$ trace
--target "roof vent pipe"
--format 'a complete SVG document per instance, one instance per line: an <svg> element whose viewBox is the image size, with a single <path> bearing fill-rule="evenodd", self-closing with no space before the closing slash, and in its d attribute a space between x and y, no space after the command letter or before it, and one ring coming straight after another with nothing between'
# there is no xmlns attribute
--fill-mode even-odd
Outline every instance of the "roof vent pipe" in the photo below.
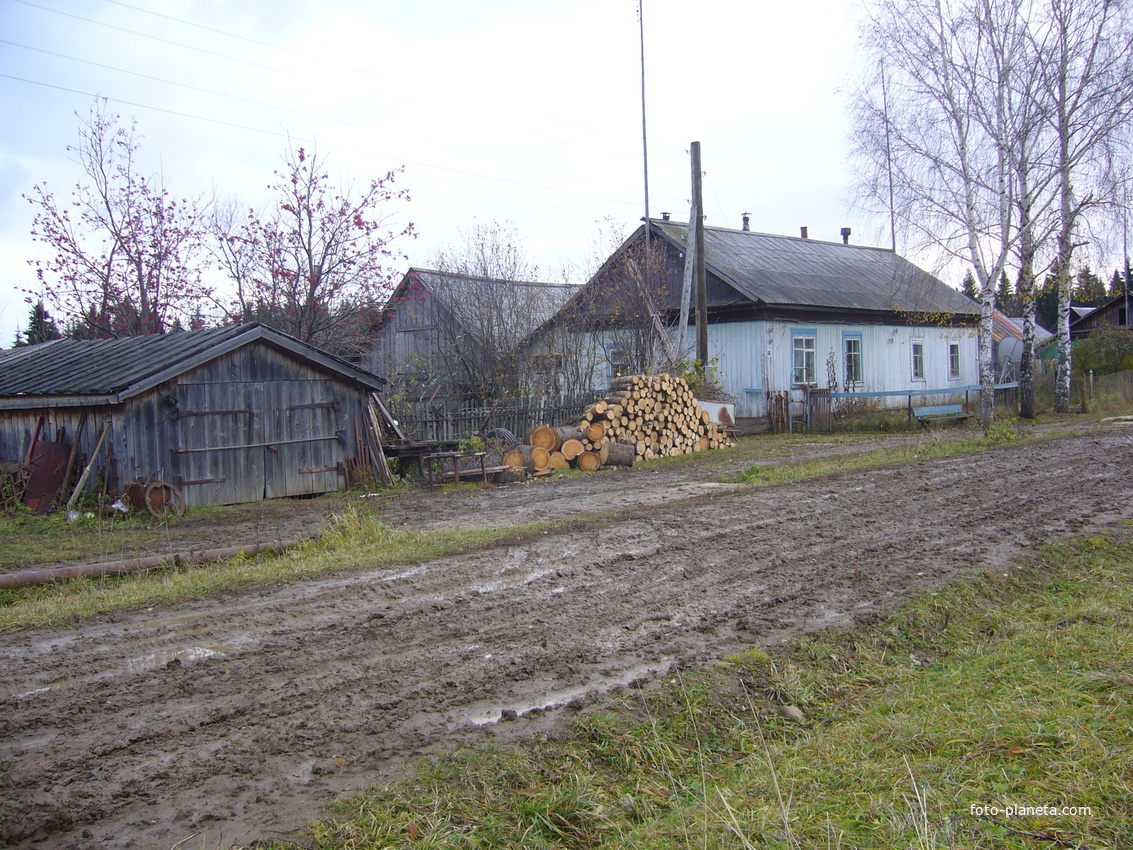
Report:
<svg viewBox="0 0 1133 850"><path fill-rule="evenodd" d="M668 212L663 212L661 213L662 217L662 220L667 222L670 221L670 213Z"/></svg>
<svg viewBox="0 0 1133 850"><path fill-rule="evenodd" d="M800 226L800 235L802 239L808 239L808 226Z"/></svg>
<svg viewBox="0 0 1133 850"><path fill-rule="evenodd" d="M851 234L851 227L842 227L840 232L843 240L843 244L848 246L849 242L849 238Z"/></svg>
<svg viewBox="0 0 1133 850"><path fill-rule="evenodd" d="M742 215L742 231L750 231L750 214L745 211Z"/></svg>

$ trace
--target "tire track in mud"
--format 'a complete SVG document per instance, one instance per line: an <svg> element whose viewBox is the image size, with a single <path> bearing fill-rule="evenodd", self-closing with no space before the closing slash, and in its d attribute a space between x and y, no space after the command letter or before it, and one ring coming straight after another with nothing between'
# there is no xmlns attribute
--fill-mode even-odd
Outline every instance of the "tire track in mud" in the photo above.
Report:
<svg viewBox="0 0 1133 850"><path fill-rule="evenodd" d="M75 629L0 637L0 774L0 843L29 847L156 847L193 837L194 847L295 835L331 796L378 779L381 771L434 744L467 739L504 712L521 720L496 727L514 733L547 721L547 707L588 701L596 694L755 643L768 645L805 631L872 620L911 590L938 585L968 569L1004 569L1019 549L1130 518L1128 471L1133 460L1133 435L1117 432L775 488L705 488L702 495L658 504L651 482L625 477L625 487L643 486L641 507L612 520L578 526L515 545L470 552L402 570L374 571L189 603L167 611L133 612Z"/></svg>

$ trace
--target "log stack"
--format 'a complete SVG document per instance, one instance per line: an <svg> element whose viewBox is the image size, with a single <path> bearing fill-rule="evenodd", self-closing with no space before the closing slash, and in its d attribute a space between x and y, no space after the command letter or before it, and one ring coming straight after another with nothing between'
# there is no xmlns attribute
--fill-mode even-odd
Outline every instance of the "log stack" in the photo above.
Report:
<svg viewBox="0 0 1133 850"><path fill-rule="evenodd" d="M510 465L515 473L543 476L555 471L574 467L591 473L603 467L630 466L636 461L710 450L733 445L727 433L711 421L709 414L701 409L694 395L683 378L666 375L650 376L615 378L606 397L588 407L577 426L551 427L543 424L527 434L525 443L512 449L504 457L504 463Z"/></svg>
<svg viewBox="0 0 1133 850"><path fill-rule="evenodd" d="M590 451L604 443L633 445L636 460L644 460L710 450L733 445L728 434L713 422L709 414L701 409L694 395L683 378L666 375L650 376L641 375L618 378L611 383L610 392L586 410L577 430L584 434L583 448Z"/></svg>

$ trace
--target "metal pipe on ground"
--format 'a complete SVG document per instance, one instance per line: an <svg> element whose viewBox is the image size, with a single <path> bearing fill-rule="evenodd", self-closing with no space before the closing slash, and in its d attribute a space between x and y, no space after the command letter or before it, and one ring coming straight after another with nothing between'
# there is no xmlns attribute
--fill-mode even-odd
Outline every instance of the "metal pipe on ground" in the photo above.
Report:
<svg viewBox="0 0 1133 850"><path fill-rule="evenodd" d="M172 566L194 566L231 559L243 554L247 556L280 551L298 545L299 541L288 542L264 543L226 547L195 553L179 553L95 564L88 564L4 574L0 575L0 589L36 586L77 578L89 578L121 575L133 572Z"/></svg>

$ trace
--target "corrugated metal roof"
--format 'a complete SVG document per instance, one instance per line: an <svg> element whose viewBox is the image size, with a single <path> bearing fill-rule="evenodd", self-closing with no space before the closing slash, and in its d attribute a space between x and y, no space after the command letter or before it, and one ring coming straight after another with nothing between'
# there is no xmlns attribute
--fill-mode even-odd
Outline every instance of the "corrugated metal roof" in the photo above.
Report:
<svg viewBox="0 0 1133 850"><path fill-rule="evenodd" d="M705 264L713 273L751 300L763 304L917 313L933 312L978 315L980 306L964 295L890 250L748 231L705 227ZM654 220L653 225L669 241L683 251L687 242L688 224Z"/></svg>
<svg viewBox="0 0 1133 850"><path fill-rule="evenodd" d="M287 335L253 323L247 325L137 337L102 340L62 339L0 352L0 397L27 396L117 396L157 379L166 380L176 375L179 365L187 369L223 353L258 339L266 339L330 368L377 386L382 379L327 353L303 343Z"/></svg>

